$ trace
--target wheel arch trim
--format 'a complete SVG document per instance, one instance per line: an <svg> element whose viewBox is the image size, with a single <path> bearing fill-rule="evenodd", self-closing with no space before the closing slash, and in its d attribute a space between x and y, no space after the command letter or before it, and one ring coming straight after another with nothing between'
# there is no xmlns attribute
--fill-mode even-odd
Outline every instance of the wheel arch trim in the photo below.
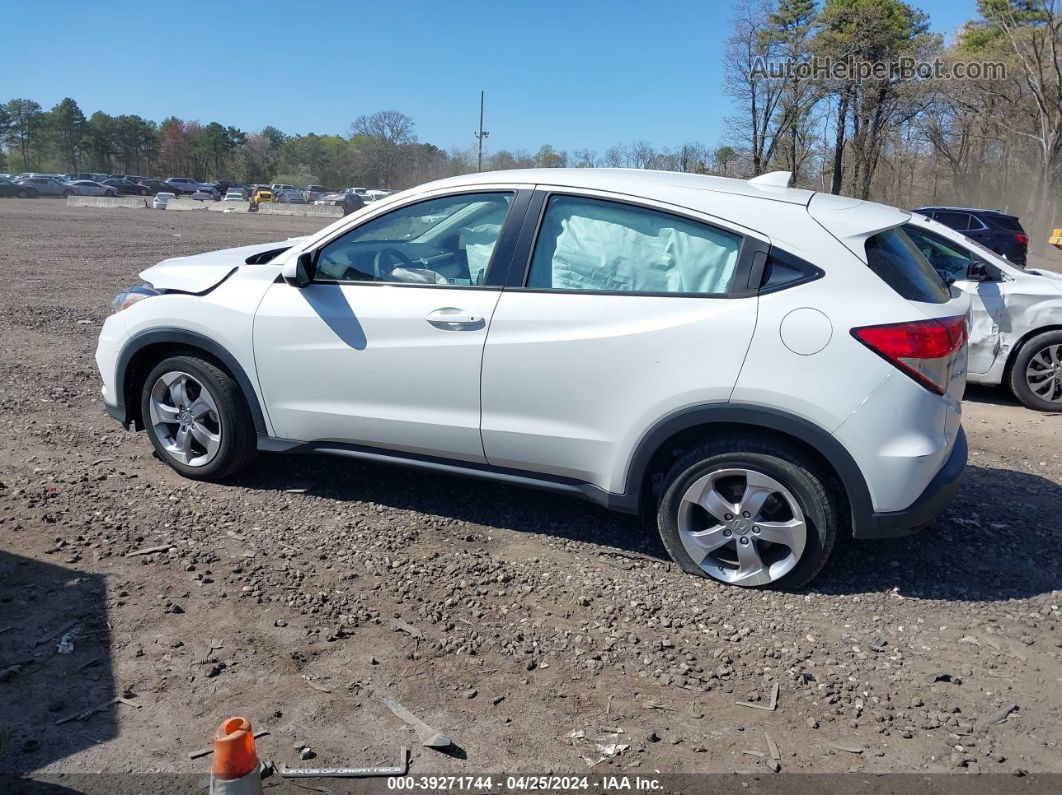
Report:
<svg viewBox="0 0 1062 795"><path fill-rule="evenodd" d="M722 432L729 426L758 429L790 437L816 451L833 469L845 490L852 513L852 530L858 536L861 530L875 524L873 504L864 476L851 454L836 437L806 419L769 407L745 404L721 403L694 406L679 410L662 419L641 437L627 466L624 492L637 500L641 499L646 475L653 459L667 441L679 433L700 426L718 426Z"/></svg>
<svg viewBox="0 0 1062 795"><path fill-rule="evenodd" d="M234 378L250 410L257 434L268 434L269 430L259 395L248 375L234 355L216 341L200 333L175 327L162 327L137 333L126 342L118 356L115 374L119 403L107 410L124 424L132 423L138 414L138 407L129 405L129 368L139 353L149 347L159 345L198 350L218 360Z"/></svg>

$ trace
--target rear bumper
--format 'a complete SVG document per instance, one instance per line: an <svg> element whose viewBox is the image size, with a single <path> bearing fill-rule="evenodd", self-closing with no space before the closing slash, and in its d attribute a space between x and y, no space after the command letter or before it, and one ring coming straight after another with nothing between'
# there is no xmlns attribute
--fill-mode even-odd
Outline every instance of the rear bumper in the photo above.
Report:
<svg viewBox="0 0 1062 795"><path fill-rule="evenodd" d="M961 478L967 463L968 449L964 430L960 427L955 443L946 462L911 506L900 511L873 513L856 522L853 531L853 536L860 539L873 538L892 538L905 536L916 532L932 522L948 507L961 485Z"/></svg>

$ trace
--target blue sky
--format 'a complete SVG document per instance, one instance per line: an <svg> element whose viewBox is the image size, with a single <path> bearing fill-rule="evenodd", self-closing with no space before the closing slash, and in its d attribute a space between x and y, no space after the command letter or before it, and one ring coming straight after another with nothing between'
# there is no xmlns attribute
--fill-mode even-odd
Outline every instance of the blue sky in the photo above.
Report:
<svg viewBox="0 0 1062 795"><path fill-rule="evenodd" d="M644 2L586 0L383 2L332 0L113 0L106 2L43 0L0 0L9 43L0 76L0 101L24 95L49 108L67 95L77 100L85 112L135 113L158 121L169 115L255 130L270 123L289 133L347 133L355 116L385 109L399 109L416 119L418 138L444 147L473 145L480 89L486 90L488 149L589 148L601 151L613 144L642 138L664 147L692 140L716 144L730 104L722 92L721 55L729 30L731 3L687 0ZM947 34L975 15L975 0L913 0L931 19L934 30ZM26 57L12 57L26 43Z"/></svg>

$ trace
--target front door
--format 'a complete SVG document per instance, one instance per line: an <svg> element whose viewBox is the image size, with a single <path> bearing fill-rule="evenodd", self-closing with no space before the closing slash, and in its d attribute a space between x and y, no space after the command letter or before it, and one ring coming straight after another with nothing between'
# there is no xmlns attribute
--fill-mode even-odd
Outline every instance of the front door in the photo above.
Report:
<svg viewBox="0 0 1062 795"><path fill-rule="evenodd" d="M484 459L479 427L481 358L487 331L501 288L489 285L488 270L514 196L511 192L478 192L429 199L376 216L324 244L314 252L314 282L301 290L280 280L270 288L257 312L254 328L254 350L260 385L277 436L304 441L332 441L483 463Z"/></svg>

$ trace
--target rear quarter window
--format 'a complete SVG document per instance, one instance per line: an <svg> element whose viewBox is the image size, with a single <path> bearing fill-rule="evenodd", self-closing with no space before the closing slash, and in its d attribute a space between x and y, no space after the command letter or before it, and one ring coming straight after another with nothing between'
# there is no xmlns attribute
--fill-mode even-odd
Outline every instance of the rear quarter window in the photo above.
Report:
<svg viewBox="0 0 1062 795"><path fill-rule="evenodd" d="M1017 217L1012 216L988 214L987 219L1000 228L1017 233L1023 233L1024 231Z"/></svg>
<svg viewBox="0 0 1062 795"><path fill-rule="evenodd" d="M926 303L942 304L950 300L950 290L921 252L902 229L897 227L875 234L866 240L865 247L868 265L872 271L902 297L908 300Z"/></svg>

